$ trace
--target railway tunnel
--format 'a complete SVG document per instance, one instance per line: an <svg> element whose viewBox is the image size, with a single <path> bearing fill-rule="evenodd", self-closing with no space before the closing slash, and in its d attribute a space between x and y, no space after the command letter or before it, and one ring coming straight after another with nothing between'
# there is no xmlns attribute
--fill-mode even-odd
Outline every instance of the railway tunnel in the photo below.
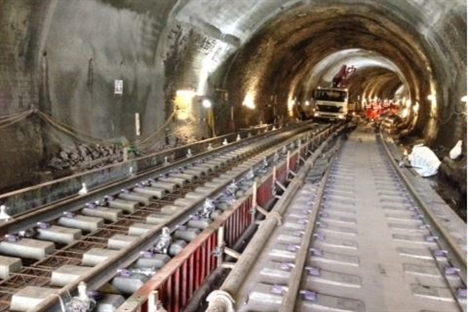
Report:
<svg viewBox="0 0 468 312"><path fill-rule="evenodd" d="M466 6L463 1L324 1L238 1L231 3L219 1L147 1L103 0L99 1L1 1L2 53L1 103L3 156L0 164L3 177L0 188L6 191L52 178L49 163L62 152L78 144L133 145L144 151L201 139L246 127L291 118L292 106L306 103L315 87L329 84L341 65L355 66L356 71L348 81L351 99L398 98L408 108L407 125L402 131L406 137L416 137L445 156L458 140L466 141L465 95L466 91ZM208 110L201 105L203 98L212 101L214 106ZM213 130L206 126L210 115L214 117Z"/></svg>
<svg viewBox="0 0 468 312"><path fill-rule="evenodd" d="M437 178L448 183L456 191L448 196L466 211L466 29L466 1L380 0L337 1L303 0L238 0L234 1L206 0L109 0L65 1L1 0L0 6L0 135L2 148L0 194L120 162L127 157L134 158L242 130L280 123L296 122L295 108L299 106L307 110L315 88L329 85L344 64L356 68L346 81L350 99L362 110L371 99L387 99L397 101L402 122L395 139L407 148L422 143L432 149L442 162ZM462 156L455 160L448 158L449 152L460 139L463 143Z"/></svg>

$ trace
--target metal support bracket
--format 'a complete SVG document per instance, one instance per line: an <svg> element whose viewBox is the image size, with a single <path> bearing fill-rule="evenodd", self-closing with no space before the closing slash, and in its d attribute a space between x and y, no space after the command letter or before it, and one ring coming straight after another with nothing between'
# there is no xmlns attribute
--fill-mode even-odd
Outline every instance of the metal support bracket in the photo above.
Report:
<svg viewBox="0 0 468 312"><path fill-rule="evenodd" d="M215 247L212 252L213 256L218 257L218 258L223 256L222 255L225 253L225 243L223 242L222 244ZM222 263L222 260L221 261Z"/></svg>
<svg viewBox="0 0 468 312"><path fill-rule="evenodd" d="M167 312L167 310L163 307L161 302L159 300L159 295L158 291L153 291L149 294L148 299L148 312Z"/></svg>
<svg viewBox="0 0 468 312"><path fill-rule="evenodd" d="M269 213L264 208L259 205L257 205L256 204L255 209L265 216L268 216Z"/></svg>
<svg viewBox="0 0 468 312"><path fill-rule="evenodd" d="M229 256L234 257L232 258L239 259L241 255L241 254L234 250L227 247L224 247L224 253Z"/></svg>
<svg viewBox="0 0 468 312"><path fill-rule="evenodd" d="M230 262L223 262L221 265L222 268L231 269L233 269L236 263Z"/></svg>
<svg viewBox="0 0 468 312"><path fill-rule="evenodd" d="M276 185L280 187L284 193L285 190L286 192L286 187L281 183L282 182L276 181Z"/></svg>
<svg viewBox="0 0 468 312"><path fill-rule="evenodd" d="M212 253L215 257L217 257L221 260L219 264L219 266L223 266L226 262L223 262L222 260L222 256L225 254L236 259L239 259L241 255L240 253L228 247L226 247L224 242L223 241L222 245L215 247Z"/></svg>
<svg viewBox="0 0 468 312"><path fill-rule="evenodd" d="M266 217L271 217L277 220L277 224L280 225L282 225L282 216L278 212L274 211L269 212L259 205L257 205L256 204L255 209Z"/></svg>

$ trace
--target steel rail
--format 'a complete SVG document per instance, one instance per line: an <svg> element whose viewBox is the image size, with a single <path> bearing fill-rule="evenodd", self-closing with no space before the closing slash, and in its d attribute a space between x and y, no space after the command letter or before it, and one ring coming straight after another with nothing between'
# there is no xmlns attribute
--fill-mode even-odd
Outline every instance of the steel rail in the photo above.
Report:
<svg viewBox="0 0 468 312"><path fill-rule="evenodd" d="M307 227L303 235L299 249L296 255L296 260L289 279L288 289L282 300L279 312L289 312L295 310L296 300L299 294L300 286L302 283L302 277L310 251L310 246L313 240L313 236L316 226L316 220L320 209L319 208L323 201L323 195L329 175L330 177L331 166L329 166L326 171L316 195L318 199L314 203L311 208L311 212L307 224L312 225ZM342 142L338 142L339 147L334 146L331 153L336 154L337 150L342 146ZM312 163L306 172L307 173L312 166ZM297 193L298 189L294 192Z"/></svg>
<svg viewBox="0 0 468 312"><path fill-rule="evenodd" d="M184 249L184 253L176 256L160 271L148 281L119 307L117 311L128 312L132 311L135 312L150 309L155 305L154 290L162 290L161 302L168 304L164 295L164 289L168 284L177 283L177 276L175 281L172 279L174 275L179 276L180 267L185 267L193 255L202 250L214 233L217 232L218 240L218 248L223 248L224 235L225 231L221 225L228 226L225 222L229 224L229 219L233 216L240 210L244 209L245 205L250 206L249 210L255 207L245 198L249 198L252 192L252 202L256 202L254 194L256 192L251 190L243 196L242 202L236 204L229 210L224 212L211 226L206 229L196 238ZM336 126L325 130L315 137L311 138L307 135L306 145L298 144L300 148L291 155L289 159L296 159L297 163L301 162L302 155L311 153L310 148L314 147L317 140L322 143L333 131ZM262 176L257 183L258 187L257 190L264 188L266 184L270 183L271 177L275 177L276 170L274 168L270 176ZM277 164L276 168L287 168L288 166L283 161L281 164ZM170 306L178 306L177 299L175 298L171 300ZM222 266L222 261L218 256L218 266ZM280 182L284 183L287 178L285 174ZM180 298L177 292L170 295ZM183 299L188 294L181 294ZM181 275L190 274L185 271ZM184 304L185 298L179 303ZM278 218L279 214L273 213ZM233 245L228 245L231 249Z"/></svg>
<svg viewBox="0 0 468 312"><path fill-rule="evenodd" d="M262 297L259 295L260 291L256 294L255 299L251 299L254 297L249 297L252 291L255 292L255 287L262 283L269 284L274 283L278 283L279 274L265 271L259 272L263 267L271 270L271 266L266 264L265 258L263 257L264 254L268 255L270 253L264 249L269 248L264 246L269 245L262 241L262 244L256 246L257 251L251 255L247 255L251 258L256 258L251 261L250 266L244 265L247 260L243 260L241 257L228 278L232 281L228 288L223 284L219 291L215 291L211 293L209 298L210 304L207 311L212 312L219 312L224 311L235 312L234 299L238 301L236 304L241 304L243 311L248 309L251 310L262 310L262 303L268 304L267 301L272 300L270 303L274 301L268 297ZM308 218L307 226L304 233L302 233L302 240L296 251L294 264L287 279L287 281L281 280L281 284L282 290L281 296L283 297L279 303L277 295L274 300L275 308L267 305L265 306L265 310L273 310L283 312L295 311L296 309L304 309L304 306L300 307L295 305L303 304L309 300L309 310L310 308L310 301L317 302L318 305L322 304L327 307L326 303L313 300L309 298L305 298L302 300L298 300L300 294L299 289L300 285L305 285L306 280L304 274L305 259L310 251L310 238L315 230L320 231L319 227L313 222L317 219L318 208L323 200L321 196L327 180L332 171L332 165L325 171L325 176L321 181L317 188L314 187L315 202L314 203ZM455 297L454 304L458 304L458 308L463 311L466 311L466 302L463 296L466 295L466 288L464 279L465 275L464 271L459 272L460 276L460 279L453 277L452 279L448 274L452 274L444 272L444 269L453 269L452 267L455 262L452 263L450 257L438 259L434 254L432 260L441 272L441 281L444 280L451 293L447 293L447 297L442 296L437 300L442 302L444 301L451 302L451 296ZM398 206L399 202L395 201L394 205L399 209L402 208L403 211L413 211L418 204L418 208L424 216L424 212L423 209L428 208L427 203L425 206L423 195L418 192L411 182L412 180L405 181L404 177L400 177L398 184L398 190L404 185L407 189L398 191L398 196L404 199L405 207L399 207ZM379 163L375 165L379 168L382 161L385 163L385 172L388 172L388 176L384 177L392 181L396 181L394 174L401 174L397 166L389 166L386 162L386 157L392 154L387 149L387 155L385 155L382 147L389 148L381 142L382 138L378 137L376 142L381 143L378 150ZM366 293L362 293L363 298L367 299L366 295L369 296L369 305L380 303L375 298L377 294L372 292L373 285L377 285L379 283L374 283L375 279L372 275L372 271L368 270L368 266L363 266L364 271L361 273L368 274L361 277L357 269L355 274L352 270L345 272L351 275L362 278L362 279L372 277L372 283L366 285ZM324 295L333 296L337 296L341 299L340 294L340 287L333 291L327 292L328 288L325 287L320 289L316 289L317 300L322 300ZM427 222L424 227L420 227L426 234L435 235L441 234L432 230L435 226L429 222L428 216L425 216L421 221L423 224ZM422 287L426 288L426 284L429 290L433 284L427 284L416 277L412 283L418 283L416 285L423 285ZM441 247L446 248L445 245L440 244L445 236L446 235L440 235L440 241L436 241L432 248L440 249ZM263 233L258 232L257 235L261 235L268 238L272 237L276 237L276 232L274 236L271 232L261 232ZM357 257L355 253L344 253L344 255L355 255L357 259L359 268L359 257L367 255L364 253L360 253ZM258 278L257 273L263 276L267 275L276 277L276 279L269 279L268 281L264 278ZM350 298L358 298L362 296L349 295L345 290L346 295L343 295L343 302L345 302L347 296ZM362 221L367 221L366 216L360 214L360 218L356 218L355 223ZM376 172L371 172L376 177L380 177L377 175L384 174L380 172L381 168ZM385 215L383 219L385 223L389 222L389 215ZM249 279L254 280L254 283L249 283L250 287L245 287ZM351 171L359 177L359 173L354 167ZM278 259L273 256L267 256L266 258L275 261ZM378 225L375 228L378 232L380 223L377 223L380 219L373 223ZM250 300L255 300L254 304L250 306L248 304ZM388 293L388 299L391 300L392 291ZM385 196L381 197L377 196L375 199L383 200ZM454 244L456 249L458 247L458 251L460 251L461 246ZM409 200L409 204L407 204L406 198L413 198ZM382 260L386 261L392 258L382 258ZM354 201L349 205L354 205L358 202ZM396 229L405 231L405 227ZM367 303L360 301L363 305L364 308ZM267 291L262 290L262 294L267 294ZM236 266L241 264L243 265L240 269ZM347 165L354 164L354 162L348 162ZM327 228L326 220L323 228ZM301 177L301 176L298 172L296 178ZM335 306L331 305L330 308L334 310ZM289 185L295 186L294 181ZM362 240L368 239L363 235ZM337 179L341 179L339 175L336 175ZM429 230L425 229L429 223ZM387 256L389 254L383 253L381 255ZM461 287L462 292L458 292L460 288L457 287ZM393 161L394 157L388 157ZM394 265L389 261L388 261L389 265ZM307 283L308 287L314 287ZM274 291L274 294L278 295L280 294ZM334 231L339 230L339 228L335 228ZM425 263L420 266L424 268ZM433 250L429 249L432 255ZM398 288L399 291L405 288ZM253 243L256 238L254 238L251 243ZM411 270L407 272L411 275ZM438 276L436 272L433 276ZM466 264L465 266L459 268L466 268ZM329 268L328 268L330 271L335 271ZM449 250L450 255L453 253ZM345 172L343 176L347 176ZM371 200L375 200L373 196ZM384 205L380 206L384 209ZM303 241L307 239L307 243ZM357 244L360 240L356 240ZM278 257L278 253L274 255ZM449 268L445 266L449 264ZM339 308L343 308L342 304ZM417 198L421 199L418 202ZM357 226L355 231L358 231ZM276 246L274 243L271 246ZM307 282L310 282L307 277ZM241 294L240 290L244 291ZM324 271L327 267L325 265ZM270 296L272 292L270 289ZM423 298L424 303L427 304ZM235 307L240 308L238 305ZM419 222L419 219L415 221ZM367 244L363 244L364 247ZM252 307L258 307L256 309ZM361 310L358 307L357 310ZM384 297L386 302L386 297Z"/></svg>
<svg viewBox="0 0 468 312"><path fill-rule="evenodd" d="M190 149L195 150L200 147L201 148L213 143L218 144L217 148L222 147L222 143L224 139L234 138L238 135L252 132L253 131L259 131L268 129L270 125L266 125L250 129L242 129L237 132L230 133L201 141L153 153L138 158L104 166L100 168L92 169L88 171L80 173L76 173L72 175L50 181L45 182L32 186L2 194L0 194L0 201L7 202L9 198L28 192L33 191L62 182L76 178L81 179L91 173L98 173L121 165L127 163L137 163L144 162L153 158L164 158L164 156L172 155L184 150ZM287 126L287 129L292 129L299 126L296 124ZM280 131L280 128L271 131ZM50 202L44 204L46 205L52 203ZM252 139L256 139L253 136Z"/></svg>
<svg viewBox="0 0 468 312"><path fill-rule="evenodd" d="M448 251L449 255L454 257L450 259L453 263L460 271L459 275L464 284L466 285L467 266L466 257L466 253L461 250L458 245L441 223L436 216L433 215L427 204L411 182L401 171L384 139L381 130L378 139L381 141L389 161L411 194L426 217L429 224L437 236L443 237L443 240L438 240L439 244Z"/></svg>
<svg viewBox="0 0 468 312"><path fill-rule="evenodd" d="M81 280L87 283L89 289L94 289L98 288L115 276L117 269L128 266L139 258L141 250L147 249L153 245L154 239L164 226L168 226L167 222L166 224L157 225L157 226L140 237L131 244L119 250L117 254L111 257L107 258L105 262L98 264L77 280L58 290L59 297L74 291ZM191 209L176 214L169 220L169 226L172 227L189 220L192 208L202 204L205 199L200 199L193 204ZM33 309L29 312L50 311L56 307L58 298L55 296L49 296ZM228 185L232 181L228 181L206 196L209 197L217 193ZM294 133L299 136L301 131L292 131ZM238 174L241 176L245 173L243 172ZM328 128L321 131L326 132ZM296 139L289 139L288 142ZM282 136L284 133L280 133Z"/></svg>
<svg viewBox="0 0 468 312"><path fill-rule="evenodd" d="M149 249L154 243L154 239L160 232L164 226L174 227L179 224L189 221L193 208L203 204L205 199L199 199L185 210L173 215L167 223L163 224L157 225L129 245L119 250L117 254L106 259L106 261L95 266L88 272L84 275L80 277L80 280L85 282L89 289L96 289L114 277L118 269L129 266L139 258L141 250ZM55 304L56 297L52 297L48 300L45 300L31 311L49 311ZM64 295L73 291L78 285L78 280L59 290L59 295ZM229 185L232 181L228 181L206 196L211 197L222 189ZM243 173L238 174L242 175Z"/></svg>
<svg viewBox="0 0 468 312"><path fill-rule="evenodd" d="M223 150L206 151L196 155L188 159L179 160L163 167L159 167L139 174L134 177L130 177L124 181L121 180L90 191L85 195L78 195L72 196L46 206L34 210L34 211L15 216L10 220L0 225L0 236L7 234L15 233L30 228L40 221L48 221L62 216L65 211L74 211L80 209L88 203L102 199L107 195L118 193L123 189L134 187L136 183L153 177L159 174L163 174L182 166L204 158L213 155L247 144L250 140L245 141L234 142ZM291 132L295 134L302 132L306 128L310 127L310 124L303 127L291 130L287 130L273 134L281 137L284 133ZM253 138L256 140L259 138Z"/></svg>
<svg viewBox="0 0 468 312"><path fill-rule="evenodd" d="M250 273L254 263L257 261L258 254L265 246L278 224L278 218L272 214L265 219L261 224L257 232L242 254L242 255L218 291L213 292L208 299L210 303L206 311L207 312L233 311L226 300L226 294L231 296L236 293ZM311 168L326 146L333 138L329 137L312 154L291 182L285 192L271 211L282 216L283 216L289 205L297 193L297 191L302 185L307 173ZM344 128L340 127L335 133L339 132Z"/></svg>

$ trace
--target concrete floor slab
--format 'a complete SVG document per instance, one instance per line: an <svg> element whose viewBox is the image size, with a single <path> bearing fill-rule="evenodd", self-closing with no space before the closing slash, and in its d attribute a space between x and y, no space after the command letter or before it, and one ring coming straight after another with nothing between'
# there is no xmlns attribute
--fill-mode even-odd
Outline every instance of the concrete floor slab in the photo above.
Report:
<svg viewBox="0 0 468 312"><path fill-rule="evenodd" d="M76 215L73 217L61 217L56 223L63 226L84 230L82 231L92 232L104 226L104 221L102 218L92 217L80 215Z"/></svg>
<svg viewBox="0 0 468 312"><path fill-rule="evenodd" d="M13 295L10 306L11 311L27 311L33 308L42 302L46 298L50 295L57 293L58 289L54 289L42 287L32 286L27 286Z"/></svg>
<svg viewBox="0 0 468 312"><path fill-rule="evenodd" d="M144 205L149 205L152 198L152 196L150 195L141 194L133 192L129 193L120 193L118 196L118 198L130 201L137 202Z"/></svg>
<svg viewBox="0 0 468 312"><path fill-rule="evenodd" d="M160 199L166 194L166 191L163 189L152 187L135 187L132 191L140 194L152 196L157 198Z"/></svg>
<svg viewBox="0 0 468 312"><path fill-rule="evenodd" d="M133 213L139 206L139 205L138 201L124 200L120 199L114 199L114 200L108 202L109 207L116 209L121 209L121 210L129 213Z"/></svg>
<svg viewBox="0 0 468 312"><path fill-rule="evenodd" d="M4 241L0 243L0 251L2 254L24 258L27 258L39 260L43 259L49 254L53 253L55 250L55 244L51 242L43 241L32 239L27 239L25 238L15 242Z"/></svg>
<svg viewBox="0 0 468 312"><path fill-rule="evenodd" d="M85 208L81 210L81 214L88 216L102 218L102 219L114 222L117 221L120 216L122 216L122 211L117 209L104 207L98 207L93 209L91 208Z"/></svg>
<svg viewBox="0 0 468 312"><path fill-rule="evenodd" d="M62 244L70 244L77 240L81 239L82 233L80 229L69 228L60 226L53 225L48 228L43 229L39 228L37 230L38 233L36 237L38 239L50 241Z"/></svg>
<svg viewBox="0 0 468 312"><path fill-rule="evenodd" d="M128 235L137 236L143 235L147 233L149 231L155 228L158 225L153 224L139 223L135 223L130 226L128 231Z"/></svg>
<svg viewBox="0 0 468 312"><path fill-rule="evenodd" d="M19 258L0 256L0 278L3 279L7 279L10 275L10 273L17 272L22 269L22 260Z"/></svg>
<svg viewBox="0 0 468 312"><path fill-rule="evenodd" d="M160 188L165 190L170 193L174 191L177 187L177 184L175 183L170 182L166 182L158 180L159 181L156 181L151 183L152 187Z"/></svg>
<svg viewBox="0 0 468 312"><path fill-rule="evenodd" d="M76 280L81 276L87 273L91 268L91 267L72 265L64 265L52 271L51 281L51 285L60 286L65 286L72 282Z"/></svg>
<svg viewBox="0 0 468 312"><path fill-rule="evenodd" d="M138 237L119 234L117 234L108 239L108 248L110 249L114 249L118 250L121 249L135 241Z"/></svg>
<svg viewBox="0 0 468 312"><path fill-rule="evenodd" d="M114 250L98 248L92 248L84 254L83 255L82 261L82 265L87 266L94 266L102 262L106 261L106 259L117 254L119 250Z"/></svg>

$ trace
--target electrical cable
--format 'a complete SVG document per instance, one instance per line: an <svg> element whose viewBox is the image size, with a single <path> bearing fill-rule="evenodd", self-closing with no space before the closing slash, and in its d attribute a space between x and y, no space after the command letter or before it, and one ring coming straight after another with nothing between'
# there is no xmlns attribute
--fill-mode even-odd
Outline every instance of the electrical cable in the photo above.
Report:
<svg viewBox="0 0 468 312"><path fill-rule="evenodd" d="M30 111L26 111L23 113L14 118L9 118L8 120L4 120L0 121L0 129L3 129L17 123L18 122L22 120L27 118L33 112L31 109Z"/></svg>
<svg viewBox="0 0 468 312"><path fill-rule="evenodd" d="M39 117L47 123L59 130L70 135L71 136L77 139L86 143L102 143L104 140L96 138L89 134L81 131L71 126L57 120L56 120L50 116L40 111L38 111Z"/></svg>
<svg viewBox="0 0 468 312"><path fill-rule="evenodd" d="M3 120L14 119L19 116L24 114L25 113L30 113L34 110L30 109L29 109L22 111L13 113L6 115L0 116L0 122L1 122L5 121Z"/></svg>

